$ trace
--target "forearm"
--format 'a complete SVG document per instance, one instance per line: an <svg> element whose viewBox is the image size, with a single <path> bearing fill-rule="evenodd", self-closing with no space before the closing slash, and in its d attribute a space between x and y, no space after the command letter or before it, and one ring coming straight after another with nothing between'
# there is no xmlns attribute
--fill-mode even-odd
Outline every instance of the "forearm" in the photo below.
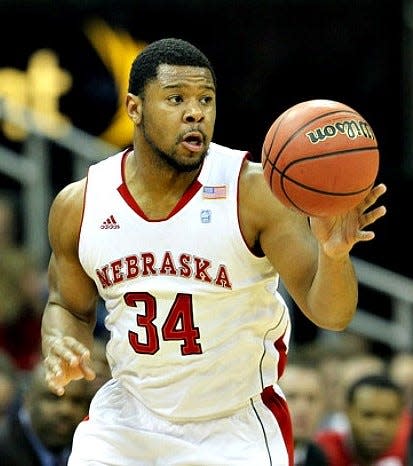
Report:
<svg viewBox="0 0 413 466"><path fill-rule="evenodd" d="M71 337L77 340L91 351L93 344L93 332L96 321L95 313L88 314L81 317L69 311L56 303L48 302L43 313L41 330L42 336L42 351L45 358L48 354L53 340L56 336L63 337Z"/></svg>
<svg viewBox="0 0 413 466"><path fill-rule="evenodd" d="M318 257L318 267L308 295L308 301L309 317L314 323L323 328L331 330L341 330L345 329L352 319L357 309L358 293L358 287L357 280L354 268L349 256L347 256L337 259L332 258L320 251Z"/></svg>

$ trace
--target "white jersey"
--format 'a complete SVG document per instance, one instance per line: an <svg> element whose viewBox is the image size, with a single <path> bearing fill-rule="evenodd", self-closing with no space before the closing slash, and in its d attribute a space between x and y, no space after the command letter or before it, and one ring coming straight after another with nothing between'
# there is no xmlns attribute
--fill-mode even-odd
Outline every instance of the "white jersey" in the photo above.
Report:
<svg viewBox="0 0 413 466"><path fill-rule="evenodd" d="M154 221L148 219L131 196L125 184L124 168L127 152L116 154L90 167L88 176L79 246L79 258L86 272L94 281L107 309L105 324L110 333L107 353L113 376L148 408L159 415L176 420L208 419L233 412L268 386L275 384L284 366L290 333L290 322L287 307L277 291L278 275L267 258L254 255L246 244L239 227L238 208L238 184L242 163L248 154L211 143L200 174L167 218Z"/></svg>

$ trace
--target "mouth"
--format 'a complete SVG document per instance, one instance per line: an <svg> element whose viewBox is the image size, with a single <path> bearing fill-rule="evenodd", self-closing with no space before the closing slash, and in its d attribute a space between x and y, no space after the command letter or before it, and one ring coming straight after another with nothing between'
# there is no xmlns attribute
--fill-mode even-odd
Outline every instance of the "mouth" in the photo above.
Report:
<svg viewBox="0 0 413 466"><path fill-rule="evenodd" d="M182 144L185 148L192 152L198 152L202 150L204 145L204 138L202 134L199 132L193 131L188 133L183 137Z"/></svg>

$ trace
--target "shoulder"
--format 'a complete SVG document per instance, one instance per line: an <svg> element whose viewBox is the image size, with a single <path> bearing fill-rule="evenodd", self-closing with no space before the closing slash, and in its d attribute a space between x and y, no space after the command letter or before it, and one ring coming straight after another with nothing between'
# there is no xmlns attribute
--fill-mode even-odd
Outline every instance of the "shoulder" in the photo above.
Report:
<svg viewBox="0 0 413 466"><path fill-rule="evenodd" d="M328 466L329 462L327 455L323 449L322 448L322 447L313 442L311 442L308 446L306 461L306 464L312 465L316 464L318 466Z"/></svg>
<svg viewBox="0 0 413 466"><path fill-rule="evenodd" d="M84 196L86 184L86 178L72 183L64 187L57 195L54 200L50 209L49 218L49 236L52 247L56 245L58 241L64 240L68 238L77 239L80 229L83 211Z"/></svg>
<svg viewBox="0 0 413 466"><path fill-rule="evenodd" d="M337 452L343 449L346 442L344 434L337 431L331 430L321 430L316 434L314 439L316 444L323 448L325 450L330 451L332 450Z"/></svg>
<svg viewBox="0 0 413 466"><path fill-rule="evenodd" d="M325 430L317 433L313 442L320 447L324 453L329 459L330 463L334 465L341 464L344 459L349 459L349 453L346 446L347 442L345 435L336 431L330 430Z"/></svg>
<svg viewBox="0 0 413 466"><path fill-rule="evenodd" d="M258 224L263 223L259 229L263 229L270 219L276 219L281 226L281 220L297 219L297 215L293 213L291 209L287 209L272 193L264 177L261 164L246 159L243 163L239 183L240 205L241 210L246 210L250 212L254 212L254 216L259 220Z"/></svg>
<svg viewBox="0 0 413 466"><path fill-rule="evenodd" d="M56 196L52 204L50 211L51 218L57 218L63 221L69 216L75 215L82 212L84 195L86 184L86 177L81 180L71 183L64 187Z"/></svg>

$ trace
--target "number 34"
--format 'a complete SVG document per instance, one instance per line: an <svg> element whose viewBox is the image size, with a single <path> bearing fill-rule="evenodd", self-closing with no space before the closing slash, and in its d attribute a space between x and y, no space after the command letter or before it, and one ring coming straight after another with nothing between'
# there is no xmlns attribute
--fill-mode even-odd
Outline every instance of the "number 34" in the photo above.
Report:
<svg viewBox="0 0 413 466"><path fill-rule="evenodd" d="M181 355L202 354L202 349L201 344L197 341L200 337L199 328L194 325L192 296L191 294L178 293L161 328L161 334L164 341L171 340L182 340L181 349ZM146 342L140 341L139 336L136 332L129 330L128 334L129 342L136 353L153 354L160 350L158 329L154 323L157 316L157 303L155 298L150 293L144 292L132 292L125 294L124 299L127 306L136 308L138 303L143 303L144 307L144 314L137 314L136 319L137 326L144 329L146 333Z"/></svg>

